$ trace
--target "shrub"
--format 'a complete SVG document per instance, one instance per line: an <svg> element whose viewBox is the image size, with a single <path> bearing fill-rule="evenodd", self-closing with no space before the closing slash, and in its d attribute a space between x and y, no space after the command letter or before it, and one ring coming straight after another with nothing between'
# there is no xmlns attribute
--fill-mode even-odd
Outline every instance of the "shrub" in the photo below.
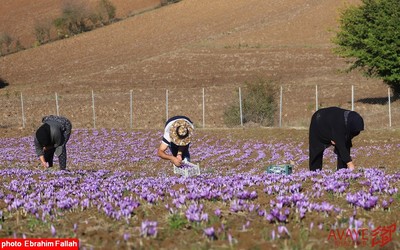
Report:
<svg viewBox="0 0 400 250"><path fill-rule="evenodd" d="M15 44L15 51L17 52L25 49L23 45L22 44L19 39L18 39Z"/></svg>
<svg viewBox="0 0 400 250"><path fill-rule="evenodd" d="M63 8L61 17L55 19L53 22L57 30L57 34L59 38L64 38L84 32L90 30L94 28L94 26L90 19L92 13L88 9L88 8L81 3L75 2L68 2Z"/></svg>
<svg viewBox="0 0 400 250"><path fill-rule="evenodd" d="M258 79L256 82L250 83L246 83L246 87L243 93L242 98L242 107L243 123L253 122L259 124L263 126L271 126L274 124L274 120L276 109L276 95L277 91L272 81L266 81L262 79ZM238 101L236 101L226 109L224 113L224 121L226 125L231 126L240 125L240 107Z"/></svg>
<svg viewBox="0 0 400 250"><path fill-rule="evenodd" d="M106 24L112 22L116 16L116 7L108 0L100 0L98 4L99 12L99 18L103 24Z"/></svg>
<svg viewBox="0 0 400 250"><path fill-rule="evenodd" d="M13 39L9 34L5 33L1 33L0 36L0 56L2 56L17 52L24 49L24 48L21 43L18 39L14 41Z"/></svg>
<svg viewBox="0 0 400 250"><path fill-rule="evenodd" d="M96 11L92 9L77 0L78 1L70 1L63 7L61 16L53 21L55 27L56 27L58 38L64 38L84 32L89 31L99 26L110 23L115 19L116 13L116 9L109 0L99 0L98 4L98 8Z"/></svg>
<svg viewBox="0 0 400 250"><path fill-rule="evenodd" d="M35 29L35 33L36 41L38 44L43 44L49 42L51 38L50 35L51 28L51 24L42 22L43 23L36 23L34 29Z"/></svg>
<svg viewBox="0 0 400 250"><path fill-rule="evenodd" d="M0 53L1 55L5 55L11 53L11 47L13 40L11 36L9 34L5 33L1 33L0 36Z"/></svg>

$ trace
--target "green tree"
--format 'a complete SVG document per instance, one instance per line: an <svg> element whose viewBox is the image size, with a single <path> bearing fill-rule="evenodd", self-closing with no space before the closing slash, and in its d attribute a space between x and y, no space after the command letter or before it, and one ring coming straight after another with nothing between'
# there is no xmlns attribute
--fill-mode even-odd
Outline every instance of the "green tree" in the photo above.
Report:
<svg viewBox="0 0 400 250"><path fill-rule="evenodd" d="M343 10L341 13L339 30L333 40L335 44L340 45L334 51L342 57L354 59L348 71L358 68L368 77L380 78L385 83L390 86L394 93L400 94L400 4L399 0L362 0L362 4L358 6L351 6Z"/></svg>

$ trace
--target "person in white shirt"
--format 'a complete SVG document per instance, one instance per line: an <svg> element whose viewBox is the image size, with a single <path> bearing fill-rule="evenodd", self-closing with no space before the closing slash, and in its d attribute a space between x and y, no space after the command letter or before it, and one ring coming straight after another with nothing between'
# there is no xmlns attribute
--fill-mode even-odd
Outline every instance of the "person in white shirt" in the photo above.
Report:
<svg viewBox="0 0 400 250"><path fill-rule="evenodd" d="M178 167L181 166L183 160L185 159L190 162L190 157L189 148L194 130L194 126L192 121L188 117L184 116L174 116L167 121L165 125L163 138L161 143L158 149L157 155L162 159L171 161L171 163ZM167 150L169 148L172 154L167 154Z"/></svg>

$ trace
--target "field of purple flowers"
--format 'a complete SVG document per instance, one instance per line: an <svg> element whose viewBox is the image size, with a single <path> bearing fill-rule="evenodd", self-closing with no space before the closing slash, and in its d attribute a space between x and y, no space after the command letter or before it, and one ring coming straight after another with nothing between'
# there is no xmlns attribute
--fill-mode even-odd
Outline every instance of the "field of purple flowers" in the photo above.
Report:
<svg viewBox="0 0 400 250"><path fill-rule="evenodd" d="M50 170L41 170L34 152L32 137L0 138L0 238L38 238L42 237L79 238L81 249L305 249L335 249L339 247L366 249L400 249L400 180L399 161L400 144L397 140L375 141L358 141L351 152L358 164L357 170L352 172L347 170L334 171L336 159L331 149L326 151L324 171L318 172L307 172L308 151L305 133L299 135L266 130L247 131L243 130L200 131L195 137L191 147L192 162L200 163L201 176L185 178L174 175L171 164L158 158L155 153L163 135L158 131L126 131L111 129L94 130L74 130L68 145L68 171L57 171L57 164ZM266 167L271 164L290 163L294 164L293 173L288 176L265 173Z"/></svg>

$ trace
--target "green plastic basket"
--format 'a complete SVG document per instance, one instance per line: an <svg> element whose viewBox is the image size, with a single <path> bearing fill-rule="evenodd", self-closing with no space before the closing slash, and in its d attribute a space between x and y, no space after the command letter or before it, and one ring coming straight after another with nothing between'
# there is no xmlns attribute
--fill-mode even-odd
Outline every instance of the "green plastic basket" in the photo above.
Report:
<svg viewBox="0 0 400 250"><path fill-rule="evenodd" d="M273 174L290 175L292 172L293 166L290 164L283 164L279 165L272 165L268 166L266 172L269 173Z"/></svg>

